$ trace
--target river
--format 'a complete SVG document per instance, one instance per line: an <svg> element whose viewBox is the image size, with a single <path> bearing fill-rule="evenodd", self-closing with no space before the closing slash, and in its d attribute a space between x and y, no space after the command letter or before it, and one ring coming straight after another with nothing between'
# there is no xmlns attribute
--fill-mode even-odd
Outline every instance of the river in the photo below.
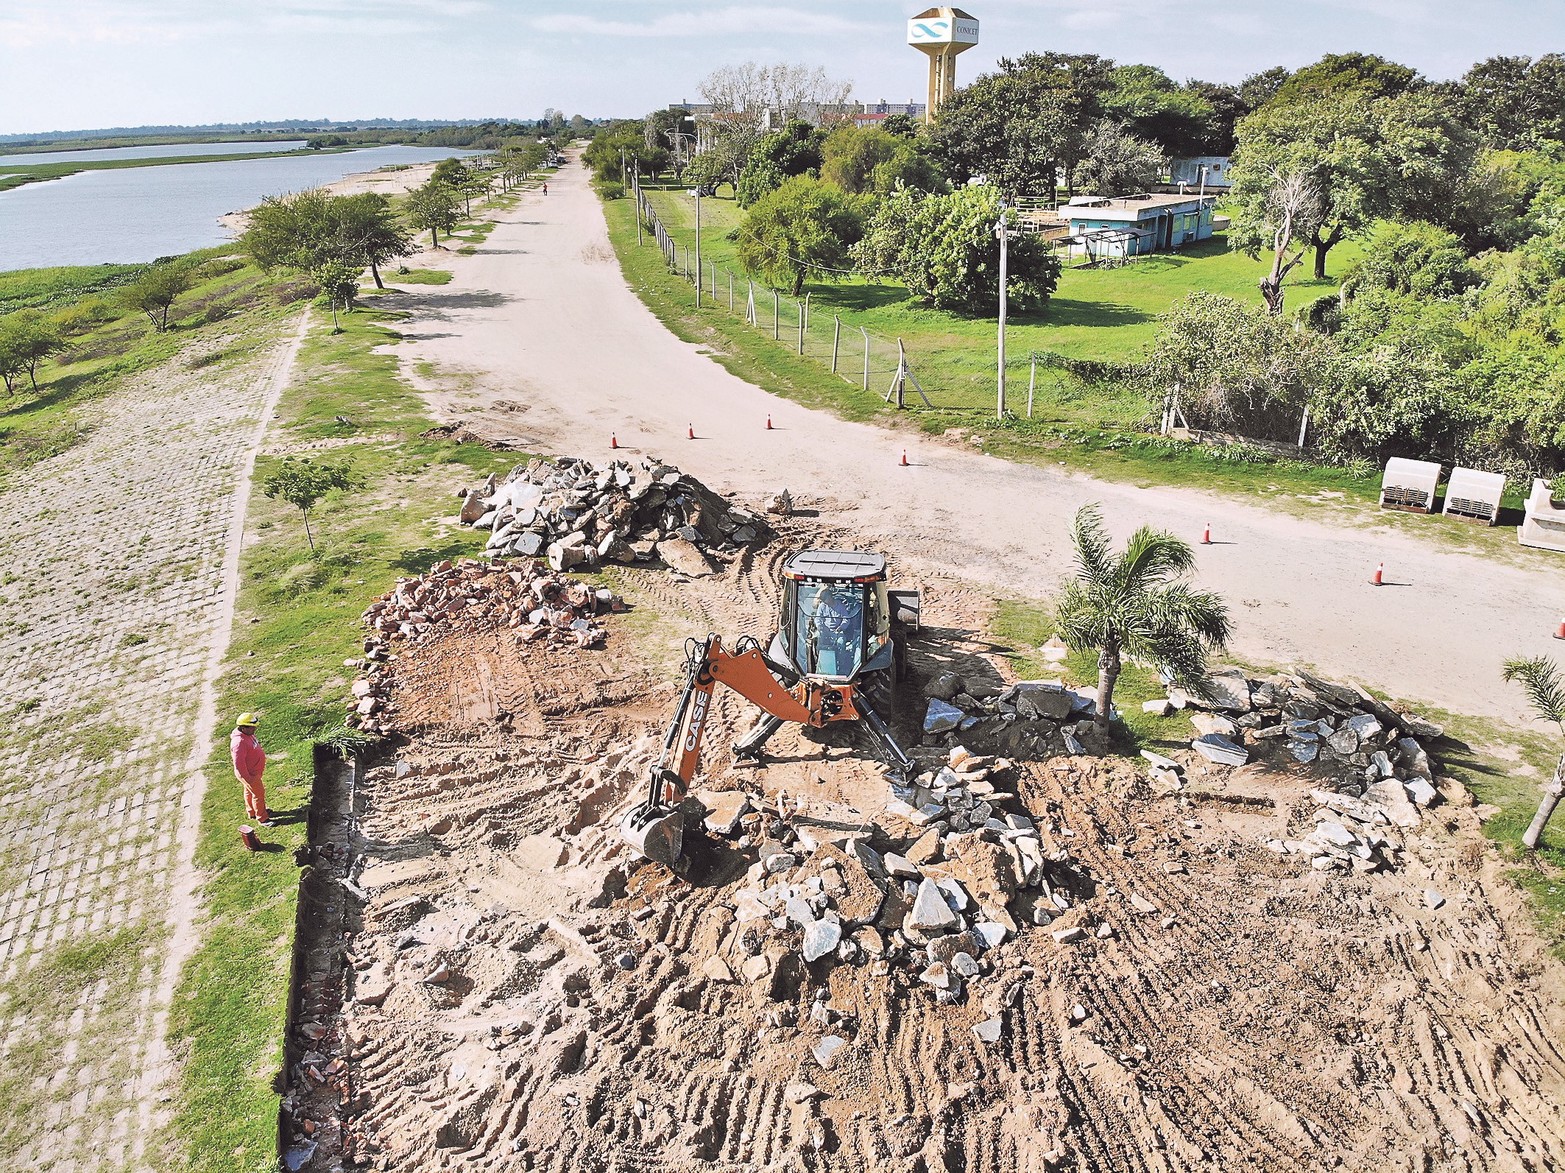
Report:
<svg viewBox="0 0 1565 1173"><path fill-rule="evenodd" d="M0 193L0 270L66 265L144 262L222 243L232 236L217 218L258 204L263 198L327 184L351 174L397 165L430 162L475 152L447 148L384 146L339 153L85 171L56 180L32 183Z"/></svg>
<svg viewBox="0 0 1565 1173"><path fill-rule="evenodd" d="M264 153L297 150L306 146L305 140L281 140L184 144L162 144L134 147L86 149L0 155L0 165L32 165L125 159Z"/></svg>

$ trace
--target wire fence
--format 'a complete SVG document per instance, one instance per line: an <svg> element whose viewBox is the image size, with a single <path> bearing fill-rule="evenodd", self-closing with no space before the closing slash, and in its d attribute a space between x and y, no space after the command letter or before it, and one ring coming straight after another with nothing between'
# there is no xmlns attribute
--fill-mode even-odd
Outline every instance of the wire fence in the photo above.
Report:
<svg viewBox="0 0 1565 1173"><path fill-rule="evenodd" d="M838 314L811 309L809 294L795 298L706 258L697 259L689 241L679 239L667 228L638 183L631 190L638 214L638 237L651 240L661 251L668 270L691 285L694 304L726 312L827 368L846 382L875 393L898 406L934 406L917 375L915 362L901 339L886 339L844 321Z"/></svg>

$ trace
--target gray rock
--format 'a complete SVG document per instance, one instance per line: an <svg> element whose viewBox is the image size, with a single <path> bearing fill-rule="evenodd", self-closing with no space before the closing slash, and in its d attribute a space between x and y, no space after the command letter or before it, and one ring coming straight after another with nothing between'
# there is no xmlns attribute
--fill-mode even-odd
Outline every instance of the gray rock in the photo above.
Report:
<svg viewBox="0 0 1565 1173"><path fill-rule="evenodd" d="M1420 777L1415 777L1408 780L1403 784L1409 798L1419 807L1426 807L1434 804L1439 796L1438 791L1430 782Z"/></svg>
<svg viewBox="0 0 1565 1173"><path fill-rule="evenodd" d="M901 879L911 879L916 880L922 878L919 869L903 856L893 852L887 852L881 858L884 869L890 876Z"/></svg>
<svg viewBox="0 0 1565 1173"><path fill-rule="evenodd" d="M1082 939L1085 935L1084 930L1078 926L1072 926L1054 931L1050 934L1056 942L1062 944L1069 944Z"/></svg>
<svg viewBox="0 0 1565 1173"><path fill-rule="evenodd" d="M923 879L920 883L911 909L904 922L904 926L924 933L948 931L958 926L959 918L949 905L939 886L929 879Z"/></svg>
<svg viewBox="0 0 1565 1173"><path fill-rule="evenodd" d="M1430 909L1438 909L1445 904L1445 898L1441 893L1433 889L1425 889L1423 893L1423 900Z"/></svg>
<svg viewBox="0 0 1565 1173"><path fill-rule="evenodd" d="M1140 755L1154 767L1177 771L1181 770L1179 764L1173 760L1148 750L1142 750Z"/></svg>
<svg viewBox="0 0 1565 1173"><path fill-rule="evenodd" d="M923 725L924 733L940 733L955 730L966 715L960 709L937 698L930 698Z"/></svg>
<svg viewBox="0 0 1565 1173"><path fill-rule="evenodd" d="M953 955L950 966L953 971L965 978L974 978L980 973L980 968L976 960L968 952L960 951Z"/></svg>
<svg viewBox="0 0 1565 1173"><path fill-rule="evenodd" d="M823 1068L829 1068L838 1053L848 1043L845 1038L835 1035L828 1035L819 1040L812 1049L812 1054L818 1064Z"/></svg>
<svg viewBox="0 0 1565 1173"><path fill-rule="evenodd" d="M1231 720L1218 714L1198 711L1190 714L1190 721L1198 735L1215 734L1225 738L1232 738L1238 734L1238 726Z"/></svg>
<svg viewBox="0 0 1565 1173"><path fill-rule="evenodd" d="M1244 673L1239 668L1222 668L1211 671L1208 678L1208 685L1212 695L1211 699L1201 702L1205 707L1230 712L1248 712L1253 707L1249 682Z"/></svg>
<svg viewBox="0 0 1565 1173"><path fill-rule="evenodd" d="M1143 713L1153 714L1159 716L1166 716L1173 712L1174 708L1170 699L1166 698L1144 701L1141 706Z"/></svg>
<svg viewBox="0 0 1565 1173"><path fill-rule="evenodd" d="M764 873L769 874L775 874L796 867L799 861L797 856L786 852L777 852L767 856L762 862Z"/></svg>
<svg viewBox="0 0 1565 1173"><path fill-rule="evenodd" d="M1426 741L1440 739L1443 735L1443 726L1436 724L1414 714L1406 713L1399 714L1403 728L1413 737Z"/></svg>
<svg viewBox="0 0 1565 1173"><path fill-rule="evenodd" d="M1249 761L1249 753L1244 747L1218 734L1208 734L1197 738L1191 742L1191 748L1213 763L1230 766L1241 766Z"/></svg>
<svg viewBox="0 0 1565 1173"><path fill-rule="evenodd" d="M714 573L717 567L698 546L684 538L675 537L658 542L656 549L658 557L672 569L689 577L700 577Z"/></svg>
<svg viewBox="0 0 1565 1173"><path fill-rule="evenodd" d="M979 921L974 927L974 931L982 941L986 949L993 949L1004 943L1008 935L1008 931L1004 925L993 921Z"/></svg>
<svg viewBox="0 0 1565 1173"><path fill-rule="evenodd" d="M1359 751L1360 739L1356 731L1346 725L1326 738L1326 743L1333 753L1344 758L1349 757Z"/></svg>
<svg viewBox="0 0 1565 1173"><path fill-rule="evenodd" d="M1002 1033L1003 1021L998 1018L990 1018L975 1024L971 1029L975 1036L982 1042L992 1044L998 1042Z"/></svg>
<svg viewBox="0 0 1565 1173"><path fill-rule="evenodd" d="M1062 687L1045 682L1020 682L1009 690L1018 715L1027 720L1045 719L1060 720L1070 715L1074 706L1074 696Z"/></svg>
<svg viewBox="0 0 1565 1173"><path fill-rule="evenodd" d="M836 949L842 938L841 926L836 922L822 919L812 922L805 931L802 951L805 962L813 962Z"/></svg>
<svg viewBox="0 0 1565 1173"><path fill-rule="evenodd" d="M1313 739L1308 741L1300 740L1289 740L1288 749L1290 753L1298 762L1306 764L1315 761L1319 754L1319 744Z"/></svg>
<svg viewBox="0 0 1565 1173"><path fill-rule="evenodd" d="M1373 714L1365 713L1359 713L1349 718L1346 724L1362 741L1366 741L1380 734L1383 730L1382 724Z"/></svg>
<svg viewBox="0 0 1565 1173"><path fill-rule="evenodd" d="M953 701L958 694L962 692L964 687L962 679L958 675L948 672L944 672L935 676L927 688L927 695L948 702Z"/></svg>

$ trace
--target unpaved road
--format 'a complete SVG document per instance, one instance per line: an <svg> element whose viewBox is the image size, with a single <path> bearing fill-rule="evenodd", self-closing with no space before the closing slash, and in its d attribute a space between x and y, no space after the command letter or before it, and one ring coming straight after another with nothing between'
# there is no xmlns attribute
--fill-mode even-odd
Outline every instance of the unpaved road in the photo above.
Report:
<svg viewBox="0 0 1565 1173"><path fill-rule="evenodd" d="M785 487L834 502L822 516L875 536L906 565L952 566L1000 591L1046 598L1070 569L1066 521L1081 503L1098 500L1117 535L1150 522L1195 540L1209 521L1221 543L1198 548L1201 583L1228 596L1238 624L1234 652L1255 663L1312 663L1336 679L1356 679L1402 697L1477 715L1514 717L1521 699L1499 681L1500 663L1508 655L1558 652L1550 633L1565 608L1565 564L1506 565L1436 547L1383 526L1339 528L1188 490L1135 488L1056 470L1023 466L809 410L743 381L666 331L628 288L609 248L603 216L582 169L570 165L551 181L551 194L526 196L471 258L438 259L457 273L451 285L404 296L403 304L418 307L403 354L472 375L462 395L436 406L467 418L500 400L525 407L493 417L538 449L604 459L614 432L622 447L659 454L718 488L753 497ZM1382 561L1389 586L1376 590L1367 580ZM912 467L898 465L904 444Z"/></svg>

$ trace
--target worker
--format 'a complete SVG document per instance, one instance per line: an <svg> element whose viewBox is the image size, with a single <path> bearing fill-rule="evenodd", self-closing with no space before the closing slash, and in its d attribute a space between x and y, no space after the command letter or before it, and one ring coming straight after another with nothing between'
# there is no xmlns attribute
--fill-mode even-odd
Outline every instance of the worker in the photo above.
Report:
<svg viewBox="0 0 1565 1173"><path fill-rule="evenodd" d="M545 197L548 193L548 184L545 182L542 186L542 192Z"/></svg>
<svg viewBox="0 0 1565 1173"><path fill-rule="evenodd" d="M266 756L256 737L257 717L252 711L239 714L230 740L231 756L235 777L242 784L247 816L264 828L272 825L266 802L263 780Z"/></svg>
<svg viewBox="0 0 1565 1173"><path fill-rule="evenodd" d="M856 668L859 654L858 639L860 633L856 621L860 609L858 599L850 592L823 591L816 613L819 621L819 648L822 670L833 675L850 675Z"/></svg>

